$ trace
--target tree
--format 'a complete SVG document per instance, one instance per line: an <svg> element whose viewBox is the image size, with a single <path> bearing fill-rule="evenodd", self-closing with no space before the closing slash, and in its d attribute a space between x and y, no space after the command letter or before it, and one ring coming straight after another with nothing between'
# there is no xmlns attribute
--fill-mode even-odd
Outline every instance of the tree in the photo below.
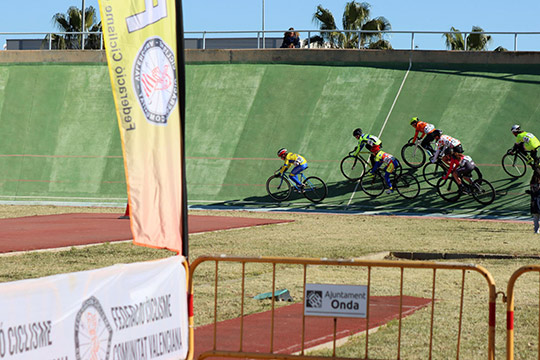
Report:
<svg viewBox="0 0 540 360"><path fill-rule="evenodd" d="M360 32L360 37L358 31L365 31L369 30L380 31L390 30L391 26L388 20L384 17L370 18L370 9L371 5L365 2L350 1L346 3L342 19L343 30L349 30L355 32L342 32L337 28L333 14L319 4L312 20L319 25L320 30L335 30L337 31L321 32L320 36L313 37L312 41L322 45L325 41L331 48L358 48L360 44L360 48L377 48L378 44L384 48L391 48L390 42L382 39L383 35L381 32L377 33L368 33Z"/></svg>
<svg viewBox="0 0 540 360"><path fill-rule="evenodd" d="M53 16L52 21L56 28L61 32L72 33L82 32L82 11L78 8L74 6L68 8L67 14L58 13ZM53 48L58 49L81 49L82 38L82 34L52 34L52 40ZM91 6L85 9L85 32L102 32L101 22L96 23L97 15L95 8ZM85 35L84 48L87 49L99 49L101 46L101 40L98 34ZM49 40L49 36L47 36L44 42Z"/></svg>
<svg viewBox="0 0 540 360"><path fill-rule="evenodd" d="M484 30L477 26L473 26L471 31L464 40L463 35L460 30L453 27L450 28L451 32L442 34L445 39L446 47L451 50L462 50L483 51L487 51L488 45L492 40L491 36L483 34Z"/></svg>

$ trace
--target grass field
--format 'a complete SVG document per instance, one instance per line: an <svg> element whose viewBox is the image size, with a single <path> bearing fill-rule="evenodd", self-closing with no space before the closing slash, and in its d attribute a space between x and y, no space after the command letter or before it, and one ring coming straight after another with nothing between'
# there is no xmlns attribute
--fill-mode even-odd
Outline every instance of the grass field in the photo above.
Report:
<svg viewBox="0 0 540 360"><path fill-rule="evenodd" d="M505 292L508 279L519 267L538 262L526 256L540 253L540 237L532 234L532 223L526 223L389 216L345 215L306 213L286 213L191 211L201 215L221 215L295 220L291 223L190 235L190 261L202 255L220 255L304 257L339 259L348 259L395 251L406 251L442 253L501 254L522 256L517 258L496 260L466 259L462 261L483 266L493 275L498 291ZM56 252L40 252L1 257L0 281L11 281L103 267L118 263L126 263L166 257L173 253L135 246L129 243L99 245ZM440 271L437 272L433 359L455 358L457 322L461 272ZM463 328L460 359L481 359L487 357L487 312L488 296L486 282L481 276L468 272L465 290ZM538 312L538 279L533 275L526 275L516 283L516 358L534 358L537 350ZM401 338L401 354L403 359L426 359L431 308L426 308L403 320ZM214 263L201 264L195 273L195 318L196 326L213 322ZM219 320L237 317L239 312L239 266L232 265L220 267L219 304ZM253 265L246 268L246 314L270 309L270 302L255 301L250 298L258 293L271 290L271 266ZM395 358L398 329L397 322L392 322L369 336L370 356L378 358ZM90 208L1 206L0 218L75 212L106 212L123 213L123 208ZM310 280L331 283L365 283L365 272L342 268L314 267L309 271ZM405 274L404 295L431 297L432 272L426 270L420 271L407 270ZM399 295L399 269L379 269L373 271L372 279L373 295ZM300 266L278 266L276 287L289 289L295 301L301 301L302 286ZM499 297L497 301L497 358L504 357L506 306ZM339 349L338 356L363 356L365 345L363 336L357 336Z"/></svg>

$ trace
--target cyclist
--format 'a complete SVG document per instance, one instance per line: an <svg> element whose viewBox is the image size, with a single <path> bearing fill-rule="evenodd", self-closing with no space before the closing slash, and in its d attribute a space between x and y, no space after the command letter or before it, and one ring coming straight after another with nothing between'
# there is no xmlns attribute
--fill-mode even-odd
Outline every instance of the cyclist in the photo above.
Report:
<svg viewBox="0 0 540 360"><path fill-rule="evenodd" d="M437 149L431 159L431 163L435 163L439 157L440 153L442 156L447 155L453 153L463 153L463 149L460 141L454 138L447 135L443 135L441 130L434 130L434 138L437 142Z"/></svg>
<svg viewBox="0 0 540 360"><path fill-rule="evenodd" d="M352 155L357 156L363 148L364 146L371 152L369 160L373 168L375 160L375 155L379 152L382 146L382 141L377 137L373 135L369 134L364 134L361 128L358 128L353 131L353 135L359 142Z"/></svg>
<svg viewBox="0 0 540 360"><path fill-rule="evenodd" d="M471 183L470 177L472 172L476 167L476 165L470 156L465 155L461 153L453 152L443 157L443 161L449 164L449 168L447 172L443 177L444 179L448 178L451 173L458 186L464 192L468 193L468 189L463 186L461 179L465 179L467 182Z"/></svg>
<svg viewBox="0 0 540 360"><path fill-rule="evenodd" d="M294 167L289 174L289 178L295 183L300 191L303 191L304 186L299 180L297 175L304 171L308 167L306 159L301 155L290 152L285 148L278 149L277 155L286 163L279 169L279 173L280 174L276 173L276 177L282 176L284 172L290 168L294 163Z"/></svg>
<svg viewBox="0 0 540 360"><path fill-rule="evenodd" d="M516 151L522 154L526 157L528 164L534 164L536 168L538 165L537 149L540 147L540 142L537 137L530 133L526 132L521 129L519 125L513 125L511 130L516 139L513 149L508 152L512 154Z"/></svg>
<svg viewBox="0 0 540 360"><path fill-rule="evenodd" d="M431 145L431 143L434 139L435 126L426 122L420 121L419 117L413 117L410 121L411 126L415 128L415 133L413 138L412 143L415 143L417 139L422 141L420 145L425 149L429 151L431 156L435 151ZM420 134L420 137L417 136Z"/></svg>
<svg viewBox="0 0 540 360"><path fill-rule="evenodd" d="M373 174L380 168L384 168L385 170L384 178L388 187L386 191L387 194L391 194L393 191L393 187L390 179L390 175L394 172L399 165L398 160L392 155L381 150L375 155L375 162L373 167L370 173Z"/></svg>

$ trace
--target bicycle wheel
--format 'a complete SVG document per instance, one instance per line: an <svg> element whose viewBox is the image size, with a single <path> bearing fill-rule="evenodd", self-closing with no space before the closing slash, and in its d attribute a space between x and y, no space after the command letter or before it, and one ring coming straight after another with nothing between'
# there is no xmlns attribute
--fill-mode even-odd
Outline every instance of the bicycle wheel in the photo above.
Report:
<svg viewBox="0 0 540 360"><path fill-rule="evenodd" d="M527 168L525 159L521 156L516 153L514 154L505 154L502 158L502 165L503 169L506 173L512 177L517 178L524 176L526 172Z"/></svg>
<svg viewBox="0 0 540 360"><path fill-rule="evenodd" d="M487 205L491 204L495 198L495 192L494 188L490 182L484 179L478 179L473 181L473 182L470 186L474 199L480 203L480 204Z"/></svg>
<svg viewBox="0 0 540 360"><path fill-rule="evenodd" d="M350 155L343 158L340 165L341 171L342 173L348 180L355 181L359 180L365 172L365 163L360 158Z"/></svg>
<svg viewBox="0 0 540 360"><path fill-rule="evenodd" d="M425 164L426 158L426 153L422 147L413 143L407 143L402 147L401 151L401 155L404 162L410 167L415 168L419 168Z"/></svg>
<svg viewBox="0 0 540 360"><path fill-rule="evenodd" d="M437 183L440 178L446 174L446 170L441 164L437 163L433 164L434 163L427 163L423 168L423 175L424 179L430 186L435 187L437 186Z"/></svg>
<svg viewBox="0 0 540 360"><path fill-rule="evenodd" d="M378 172L374 174L366 174L361 178L360 183L362 190L368 195L372 197L376 197L382 194L385 189L384 179Z"/></svg>
<svg viewBox="0 0 540 360"><path fill-rule="evenodd" d="M454 202L458 201L462 193L461 190L456 182L453 178L444 179L440 178L437 183L437 191L441 197L446 201L450 202Z"/></svg>
<svg viewBox="0 0 540 360"><path fill-rule="evenodd" d="M292 190L291 185L287 179L283 177L279 176L271 176L266 183L266 189L269 196L273 199L277 201L283 201L289 198L291 194Z"/></svg>
<svg viewBox="0 0 540 360"><path fill-rule="evenodd" d="M304 180L303 185L304 183L304 190L303 195L309 200L315 203L321 202L327 195L327 187L324 181L319 178L314 176L310 176Z"/></svg>
<svg viewBox="0 0 540 360"><path fill-rule="evenodd" d="M395 187L397 192L403 197L407 199L412 199L416 198L419 194L420 190L420 186L419 182L415 176L411 174L405 173L398 177L395 183Z"/></svg>

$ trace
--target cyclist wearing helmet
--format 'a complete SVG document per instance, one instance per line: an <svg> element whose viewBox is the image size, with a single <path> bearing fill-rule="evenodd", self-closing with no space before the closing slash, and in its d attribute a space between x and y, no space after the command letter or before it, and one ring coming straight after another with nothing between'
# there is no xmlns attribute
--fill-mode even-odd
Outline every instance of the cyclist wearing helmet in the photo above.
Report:
<svg viewBox="0 0 540 360"><path fill-rule="evenodd" d="M431 143L434 139L435 126L426 122L420 121L419 117L413 117L410 121L411 126L415 129L415 133L413 138L412 143L415 143L417 139L422 141L420 145L427 150L432 154L434 153L434 149L431 145ZM418 134L421 134L419 138Z"/></svg>
<svg viewBox="0 0 540 360"><path fill-rule="evenodd" d="M353 135L358 141L358 146L353 151L351 155L358 156L360 152L364 146L371 152L370 157L370 162L373 168L375 160L374 161L375 156L380 150L382 146L382 141L377 137L373 135L367 134L363 134L361 129L359 127L353 131Z"/></svg>
<svg viewBox="0 0 540 360"><path fill-rule="evenodd" d="M442 135L442 130L434 130L434 138L437 142L437 149L434 155L432 157L430 162L435 163L439 157L440 154L444 155L448 155L454 152L457 153L463 153L463 149L460 141L454 138L447 135Z"/></svg>
<svg viewBox="0 0 540 360"><path fill-rule="evenodd" d="M303 185L298 178L297 175L303 171L307 168L307 162L305 158L298 154L288 152L286 148L282 148L278 150L277 155L286 163L280 168L279 173L275 176L280 176L293 165L295 166L289 174L289 178L297 185L300 190L303 190Z"/></svg>
<svg viewBox="0 0 540 360"><path fill-rule="evenodd" d="M527 164L534 164L536 168L538 165L537 149L540 147L540 142L537 137L532 134L522 130L519 125L513 125L511 129L512 133L516 138L516 142L513 148L509 153L513 153L516 151L524 155L527 159Z"/></svg>
<svg viewBox="0 0 540 360"><path fill-rule="evenodd" d="M370 173L374 174L376 170L380 168L384 168L385 172L384 174L384 178L388 187L385 193L391 194L393 191L393 187L390 178L390 176L395 170L399 165L398 160L392 155L381 150L375 155L375 162L373 167Z"/></svg>
<svg viewBox="0 0 540 360"><path fill-rule="evenodd" d="M449 164L449 168L447 172L442 178L447 179L451 173L458 186L465 192L468 191L466 187L463 187L462 182L462 178L466 180L467 182L471 183L470 177L472 172L476 167L476 165L470 156L467 156L461 153L454 153L456 152L443 156L443 161Z"/></svg>

